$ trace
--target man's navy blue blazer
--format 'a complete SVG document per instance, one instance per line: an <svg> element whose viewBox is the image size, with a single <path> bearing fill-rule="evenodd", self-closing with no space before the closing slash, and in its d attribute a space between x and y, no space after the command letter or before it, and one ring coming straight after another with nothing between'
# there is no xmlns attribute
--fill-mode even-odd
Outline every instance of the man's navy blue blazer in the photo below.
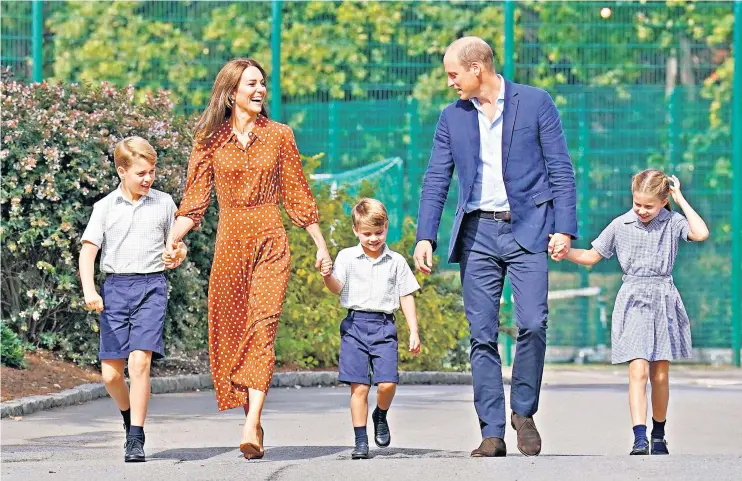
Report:
<svg viewBox="0 0 742 481"><path fill-rule="evenodd" d="M546 251L551 233L562 233L577 237L576 201L575 177L559 115L553 101L546 91L533 87L506 81L502 141L502 159L503 177L511 212L511 223L515 240L526 250L534 253ZM439 224L455 166L458 175L459 194L448 254L448 262L459 262L458 237L465 206L473 190L478 165L481 161L478 112L470 100L458 100L444 108L437 124L432 152L423 182L418 218L417 241L430 240L436 249Z"/></svg>

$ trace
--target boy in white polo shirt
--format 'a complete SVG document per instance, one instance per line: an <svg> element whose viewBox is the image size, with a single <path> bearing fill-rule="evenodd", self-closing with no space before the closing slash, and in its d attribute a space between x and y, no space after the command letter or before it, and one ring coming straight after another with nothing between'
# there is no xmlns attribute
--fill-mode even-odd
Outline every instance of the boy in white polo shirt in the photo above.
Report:
<svg viewBox="0 0 742 481"><path fill-rule="evenodd" d="M352 210L353 231L360 241L359 245L339 251L333 267L323 266L322 271L326 287L335 294L340 294L341 305L348 309L348 315L340 324L341 344L339 363L339 381L351 385L351 412L355 435L355 448L351 454L353 459L368 459L369 448L366 430L368 411L368 395L372 380L378 386L377 406L372 415L375 431L374 441L380 448L390 445L390 434L387 418L387 412L392 402L399 379L398 368L398 346L394 312L401 307L407 321L410 333L409 351L417 356L421 349L413 294L420 287L404 257L390 250L386 244L388 225L387 211L382 203L375 199L363 198Z"/></svg>
<svg viewBox="0 0 742 481"><path fill-rule="evenodd" d="M114 163L121 182L118 188L96 203L82 239L83 244L79 259L80 274L86 306L90 309L100 312L100 349L101 371L106 389L121 411L127 438L125 445L125 462L144 462L144 425L150 393L150 371L151 359L164 356L164 324L168 298L167 282L162 271L177 267L187 255L185 245L180 243L174 258L164 258L165 244L173 221L176 207L170 195L151 188L155 178L156 152L148 142L140 137L129 137L118 143L114 152ZM101 250L100 269L107 275L99 296L96 289L94 275L94 261ZM124 380L124 367L127 360L131 387L130 392Z"/></svg>

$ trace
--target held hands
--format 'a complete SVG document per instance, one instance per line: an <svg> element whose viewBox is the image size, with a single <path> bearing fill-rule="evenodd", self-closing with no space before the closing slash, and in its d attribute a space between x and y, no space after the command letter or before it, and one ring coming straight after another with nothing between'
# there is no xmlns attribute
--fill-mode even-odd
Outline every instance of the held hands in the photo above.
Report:
<svg viewBox="0 0 742 481"><path fill-rule="evenodd" d="M427 240L421 240L416 245L413 256L416 269L426 275L432 273L433 261L433 251L431 242Z"/></svg>
<svg viewBox="0 0 742 481"><path fill-rule="evenodd" d="M332 274L333 266L332 260L326 259L321 262L320 270L322 277L326 277Z"/></svg>
<svg viewBox="0 0 742 481"><path fill-rule="evenodd" d="M317 251L315 267L320 270L321 275L325 277L329 276L332 272L332 260L330 256L329 252L326 247L320 247Z"/></svg>
<svg viewBox="0 0 742 481"><path fill-rule="evenodd" d="M167 269L176 269L183 261L187 255L187 248L181 240L180 242L169 242L166 246L165 252L163 253L162 258L164 264Z"/></svg>
<svg viewBox="0 0 742 481"><path fill-rule="evenodd" d="M551 259L558 262L564 259L567 255L571 247L571 237L565 234L557 233L555 234L549 234L550 241L548 247L548 254L550 255Z"/></svg>
<svg viewBox="0 0 742 481"><path fill-rule="evenodd" d="M409 348L409 352L416 356L420 353L421 349L421 345L418 333L416 332L410 332Z"/></svg>
<svg viewBox="0 0 742 481"><path fill-rule="evenodd" d="M95 291L92 293L85 293L84 298L87 309L93 310L97 312L101 312L104 308L103 300L101 296Z"/></svg>

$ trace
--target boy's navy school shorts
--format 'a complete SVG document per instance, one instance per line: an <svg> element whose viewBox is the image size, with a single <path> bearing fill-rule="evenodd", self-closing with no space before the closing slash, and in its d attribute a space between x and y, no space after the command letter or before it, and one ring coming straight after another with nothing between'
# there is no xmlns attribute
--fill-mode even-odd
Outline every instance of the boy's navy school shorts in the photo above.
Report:
<svg viewBox="0 0 742 481"><path fill-rule="evenodd" d="M161 272L149 274L109 274L106 278L101 291L104 307L100 317L100 344L99 359L127 359L130 353L135 350L152 351L154 360L164 356L164 326L168 295L167 282L164 274Z"/></svg>
<svg viewBox="0 0 742 481"><path fill-rule="evenodd" d="M398 340L394 314L349 310L347 317L343 320L340 326L341 342L339 362L339 381L345 383L354 383L371 385L373 376L373 384L384 383L399 383L398 364Z"/></svg>

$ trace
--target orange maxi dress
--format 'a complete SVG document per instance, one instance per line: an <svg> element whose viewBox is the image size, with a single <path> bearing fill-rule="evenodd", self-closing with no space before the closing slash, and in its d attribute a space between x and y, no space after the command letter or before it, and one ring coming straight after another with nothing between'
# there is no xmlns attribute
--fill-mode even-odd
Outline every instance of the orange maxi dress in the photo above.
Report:
<svg viewBox="0 0 742 481"><path fill-rule="evenodd" d="M242 146L227 121L207 140L197 143L190 158L185 192L176 216L187 216L199 224L210 202L212 185L215 185L219 209L219 220L208 294L208 315L211 370L219 411L247 405L249 388L268 392L275 364L274 342L290 273L290 252L278 205L280 200L293 223L301 228L318 222L317 207L305 177L292 130L287 126L258 116L246 148Z"/></svg>

